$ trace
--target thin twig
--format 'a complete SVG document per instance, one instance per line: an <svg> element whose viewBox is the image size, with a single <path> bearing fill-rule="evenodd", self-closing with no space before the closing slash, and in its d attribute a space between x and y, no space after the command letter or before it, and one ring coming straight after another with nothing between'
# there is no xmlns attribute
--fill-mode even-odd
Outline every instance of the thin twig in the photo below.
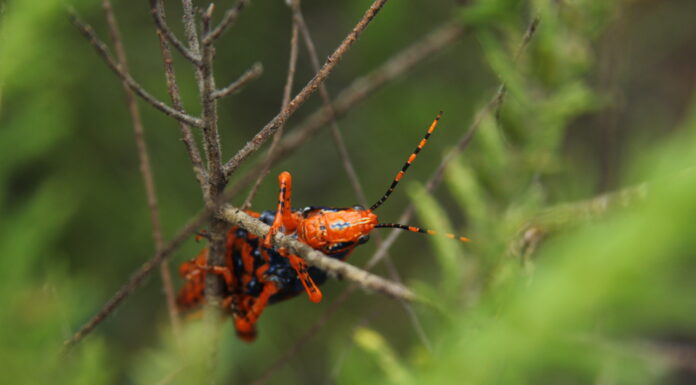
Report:
<svg viewBox="0 0 696 385"><path fill-rule="evenodd" d="M198 56L200 51L200 45L198 39L195 21L195 14L194 7L191 0L182 0L182 6L183 12L182 19L184 27L184 32L188 41L190 50Z"/></svg>
<svg viewBox="0 0 696 385"><path fill-rule="evenodd" d="M501 82L494 95L477 114L465 133L460 139L457 144L443 159L433 174L428 180L425 185L426 191L431 191L441 182L446 166L460 153L466 148L472 139L486 115L493 113L498 110L504 101L506 93L506 85ZM540 21L539 17L534 17L530 22L527 27L522 41L517 49L512 62L516 63L523 51L528 45L535 33L538 25ZM392 231L383 245L377 249L371 258L368 262L367 266L373 266L381 260L385 255L388 249L401 234L397 231ZM398 224L408 222L413 214L414 210L413 204L409 204L398 220Z"/></svg>
<svg viewBox="0 0 696 385"><path fill-rule="evenodd" d="M402 285L389 281L337 259L329 257L292 237L278 232L275 237L273 244L278 247L283 247L295 254L299 255L311 265L329 273L355 283L365 289L380 292L392 297L410 301L418 300L417 296L407 288ZM224 219L231 224L242 228L259 237L264 237L268 232L270 226L251 216L240 209L227 206L220 213Z"/></svg>
<svg viewBox="0 0 696 385"><path fill-rule="evenodd" d="M299 32L297 22L293 19L291 31L290 48L289 60L287 76L284 88L281 106L281 112L288 106L292 92L296 69L298 54L298 38ZM241 207L245 210L251 207L251 203L261 184L269 172L271 164L271 159L283 134L284 128L282 124L275 133L271 144L267 152L263 169L260 171L245 200Z"/></svg>
<svg viewBox="0 0 696 385"><path fill-rule="evenodd" d="M497 109L503 101L505 90L505 86L501 84L494 95L484 107L479 111L474 119L456 145L443 159L425 184L425 190L429 192L439 185L441 181L447 166L452 160L468 146L479 127L484 117ZM366 265L368 269L380 262L385 256L387 251L401 234L401 232L395 231L391 231L384 242L375 252ZM397 223L406 223L410 220L414 212L414 207L412 203L406 207L397 221Z"/></svg>
<svg viewBox="0 0 696 385"><path fill-rule="evenodd" d="M257 151L264 142L295 112L330 74L343 56L357 39L361 33L373 19L387 1L388 0L375 0L358 23L337 48L329 57L321 69L297 95L292 99L287 108L276 116L224 165L224 173L229 176L239 167L240 163L253 153Z"/></svg>
<svg viewBox="0 0 696 385"><path fill-rule="evenodd" d="M135 95L125 82L123 86L127 101L128 109L133 125L136 146L140 164L139 168L143 178L152 226L152 233L156 252L160 252L163 247L163 241L156 190L147 147L145 141L142 120L137 105ZM180 334L180 323L170 271L167 261L160 262L160 273L173 332L177 339ZM103 0L102 3L105 13L109 30L119 64L125 72L129 72L125 50L123 46L118 25L110 0Z"/></svg>
<svg viewBox="0 0 696 385"><path fill-rule="evenodd" d="M334 313L334 309L339 308L350 296L356 288L351 285L342 292L329 306L324 315L319 318L290 348L271 364L257 380L252 383L256 385L261 385L265 383L286 363L315 335ZM486 114L499 107L503 100L505 89L504 84L501 83L493 97L489 101L479 112L457 144L443 159L433 174L428 180L425 186L426 191L431 191L441 182L446 166L460 153L468 146ZM365 271L371 270L378 262L382 260L395 240L404 232L392 231L373 254L364 267ZM413 204L409 204L397 221L399 223L407 223L414 212ZM522 44L525 48L529 40L534 36L535 27L528 27L527 31L532 31L529 37L524 40ZM536 18L530 22L530 26L538 24L539 20Z"/></svg>
<svg viewBox="0 0 696 385"><path fill-rule="evenodd" d="M342 304L346 301L356 288L352 285L340 293L326 308L318 318L314 319L312 325L288 348L275 360L271 363L257 379L250 383L250 385L262 385L268 382L276 372L294 357L296 357L302 347L308 343L314 335L315 335L327 324L330 319L338 310L342 308Z"/></svg>
<svg viewBox="0 0 696 385"><path fill-rule="evenodd" d="M367 74L353 81L350 85L340 92L333 102L333 117L338 118L342 116L359 103L386 84L402 75L419 63L448 46L458 39L465 30L458 22L449 22L431 32L421 39L389 58L386 62ZM314 112L283 138L272 158L272 166L296 150L321 128L331 122L332 116L326 107L322 107ZM264 163L258 163L232 186L225 194L228 198L235 196L246 186L251 183L262 169Z"/></svg>
<svg viewBox="0 0 696 385"><path fill-rule="evenodd" d="M337 116L341 116L354 106L388 82L402 75L414 66L455 41L464 32L464 28L457 23L451 22L444 25L395 55L375 70L351 83L352 84L339 94L334 103L334 109ZM130 279L110 298L91 320L80 328L70 339L65 342L66 348L72 347L88 334L142 284L144 280L161 261L167 258L182 245L185 240L198 231L211 216L212 210L204 209L190 219L186 225L176 233L170 242L165 245L161 253L156 254L131 275ZM281 141L282 157L297 149L304 139L310 136L330 120L323 108L314 113L292 133L296 135L288 135ZM243 186L253 181L254 173L244 175L247 183L240 183L227 191L221 199L227 200L239 192L239 186Z"/></svg>
<svg viewBox="0 0 696 385"><path fill-rule="evenodd" d="M210 44L215 40L219 38L228 28L232 26L238 17L241 12L246 6L249 2L249 0L239 0L236 5L232 8L226 11L226 12L218 26L208 33L204 34L203 45Z"/></svg>
<svg viewBox="0 0 696 385"><path fill-rule="evenodd" d="M113 72L121 78L129 87L132 90L147 102L167 115L191 125L198 127L202 127L202 120L175 109L157 99L146 91L134 80L130 74L122 69L114 59L105 43L99 39L91 26L81 21L73 9L69 7L68 11L71 21L78 30L84 35Z"/></svg>
<svg viewBox="0 0 696 385"><path fill-rule="evenodd" d="M258 63L254 63L252 67L244 73L236 80L229 85L221 89L219 89L213 92L213 97L219 99L238 92L249 83L257 79L261 76L263 72L263 68L262 64L257 62Z"/></svg>
<svg viewBox="0 0 696 385"><path fill-rule="evenodd" d="M201 58L199 54L188 48L180 41L166 23L164 16L159 11L163 8L158 7L158 0L150 0L150 10L158 30L162 31L169 42L187 59L196 65L200 65Z"/></svg>
<svg viewBox="0 0 696 385"><path fill-rule="evenodd" d="M629 207L637 202L644 200L648 196L649 186L646 182L635 186L627 187L617 191L606 193L584 200L559 204L545 209L526 222L516 234L515 238L508 244L507 256L527 261L542 240L550 234L603 216L612 210Z"/></svg>
<svg viewBox="0 0 696 385"><path fill-rule="evenodd" d="M339 127L331 99L325 83L322 83L319 90L324 106L328 109L331 119L331 127L332 137L349 180L359 202L364 207L368 207L368 203L361 183L356 172L352 161ZM305 22L301 8L300 0L293 0L292 4L293 16L302 33L304 42L307 49L311 64L314 70L318 71L320 67L317 51L309 30ZM428 350L432 350L430 341L428 340L424 330L411 304L405 301L399 301L405 310L413 324L418 335L422 340ZM387 255L386 259L388 272L393 280L397 282L402 282L395 265ZM382 234L378 233L374 237L378 246L384 241Z"/></svg>
<svg viewBox="0 0 696 385"><path fill-rule="evenodd" d="M155 268L161 264L166 259L197 231L201 228L206 221L210 219L210 211L203 210L183 227L154 257L142 264L140 268L133 273L131 277L102 307L93 318L85 324L69 339L64 342L65 350L67 351L78 343L109 315L133 292L139 287Z"/></svg>
<svg viewBox="0 0 696 385"><path fill-rule="evenodd" d="M140 286L155 267L165 260L196 232L211 218L212 210L207 208L202 210L197 214L154 256L133 273L131 277L102 307L95 316L78 330L70 339L66 340L64 344L67 351L78 343L109 315L133 292ZM382 292L393 297L411 301L417 297L405 287L385 280L353 266L328 257L297 240L279 233L274 240L274 244L285 247L301 256L310 264L352 281L359 282L361 287L371 290ZM257 235L263 236L267 233L269 226L239 210L227 206L223 212L223 220L232 224L237 225Z"/></svg>
<svg viewBox="0 0 696 385"><path fill-rule="evenodd" d="M165 72L165 76L168 92L172 101L174 108L180 111L184 111L183 103L177 83L175 70L169 45L161 30L157 29L157 34L159 39L161 52L163 60ZM207 189L207 173L203 165L198 146L189 126L185 122L177 121L180 127L180 131L196 177L203 191L204 196L208 196ZM164 20L166 19L162 0L157 0L157 5L160 17Z"/></svg>
<svg viewBox="0 0 696 385"><path fill-rule="evenodd" d="M182 18L185 34L189 44L189 48L193 54L199 57L201 56L200 44L195 21L195 8L193 5L191 0L182 0ZM203 87L203 79L199 61L198 65L194 65L194 72L200 92Z"/></svg>
<svg viewBox="0 0 696 385"><path fill-rule="evenodd" d="M539 24L540 20L539 16L535 16L528 25L522 38L522 41L517 48L514 54L513 53L512 63L516 64L522 54L527 47L535 33ZM494 115L497 119L500 113L500 108L507 93L507 87L503 82L501 85L501 91L500 100L497 105L495 109Z"/></svg>
<svg viewBox="0 0 696 385"><path fill-rule="evenodd" d="M354 167L336 119L336 114L333 108L330 95L324 83L322 83L318 89L324 105L330 116L332 137L349 180L359 201L363 206L367 207L368 203L363 189ZM320 66L317 51L308 28L304 20L299 0L292 1L293 18L302 32L303 40L307 49L309 58L314 71L319 72Z"/></svg>

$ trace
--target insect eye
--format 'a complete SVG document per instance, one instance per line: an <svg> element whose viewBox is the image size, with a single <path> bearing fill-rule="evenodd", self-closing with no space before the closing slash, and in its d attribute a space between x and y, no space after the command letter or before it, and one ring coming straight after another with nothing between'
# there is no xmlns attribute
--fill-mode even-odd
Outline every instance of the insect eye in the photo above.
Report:
<svg viewBox="0 0 696 385"><path fill-rule="evenodd" d="M358 244L362 244L366 243L369 239L370 238L369 235L363 235L358 238Z"/></svg>
<svg viewBox="0 0 696 385"><path fill-rule="evenodd" d="M366 209L363 206L359 205L354 205L352 208L355 210L359 211L363 211Z"/></svg>

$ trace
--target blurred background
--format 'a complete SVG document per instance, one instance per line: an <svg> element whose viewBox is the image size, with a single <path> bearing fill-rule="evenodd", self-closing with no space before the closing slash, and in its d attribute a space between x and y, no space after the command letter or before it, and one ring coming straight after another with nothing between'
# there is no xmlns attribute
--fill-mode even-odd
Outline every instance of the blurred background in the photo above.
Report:
<svg viewBox="0 0 696 385"><path fill-rule="evenodd" d="M696 2L689 0L463 0L388 2L325 83L333 96L436 29L452 24L462 26L462 35L356 103L338 122L370 204L381 196L438 111L445 111L439 127L396 191L378 212L381 221L394 222L411 202L418 208L412 224L464 234L476 241L466 245L417 234L403 234L389 250L390 261L403 281L430 302L408 306L381 295L358 290L339 306L330 306L350 284L333 279L323 286L325 301L316 305L300 297L269 307L259 322L259 338L251 345L237 340L230 322L224 326L215 360L202 353L199 322L184 315L185 330L180 343L174 341L158 272L154 275L67 356L60 355L63 341L88 320L154 251L146 198L121 83L69 21L62 0L26 1L0 1L0 377L1 383L129 384L202 383L213 377L220 383L383 383L562 384L696 383L696 236L696 176L693 171L696 133ZM233 81L256 62L263 63L263 75L239 93L221 100L219 107L223 158L228 159L279 111L287 68L292 14L284 1L253 1L217 46L215 70L219 87ZM277 198L276 174L286 169L294 175L294 206L320 205L344 207L358 203L326 126L271 170L253 202L252 210L272 210ZM139 101L155 179L166 240L202 207L203 202L175 121ZM113 4L134 78L158 98L168 101L158 41L147 3L114 0ZM301 6L323 62L366 11L370 1L304 1ZM473 124L478 128L471 142L446 170L443 184L430 194L422 187L441 161ZM200 113L195 78L189 64L174 52L179 85L189 113ZM106 42L110 40L101 5L75 0L70 3ZM172 256L170 264L177 288L182 284L175 269L205 246L191 239ZM314 75L306 51L301 44L294 94ZM322 104L316 94L287 122L288 135ZM174 31L183 38L180 3L167 1L167 16ZM374 239L351 254L350 263L362 267L375 251ZM501 108L487 108L502 81L507 91ZM240 168L231 183L265 156L262 150ZM528 45L523 42L533 19L540 21ZM236 2L217 2L217 18ZM329 315L329 319L306 338L308 329ZM239 206L246 195L245 190L230 202ZM380 264L374 272L389 277L389 270Z"/></svg>

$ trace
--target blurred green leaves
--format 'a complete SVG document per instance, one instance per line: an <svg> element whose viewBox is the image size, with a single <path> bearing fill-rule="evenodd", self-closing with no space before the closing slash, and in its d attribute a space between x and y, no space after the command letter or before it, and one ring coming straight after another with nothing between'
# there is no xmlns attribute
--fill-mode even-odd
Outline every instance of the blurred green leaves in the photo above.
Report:
<svg viewBox="0 0 696 385"><path fill-rule="evenodd" d="M69 357L60 356L63 341L76 319L90 309L86 282L76 277L69 277L63 254L54 248L76 210L78 193L51 160L51 154L70 134L73 121L69 99L65 98L65 76L55 71L60 62L55 55L58 50L44 44L51 40L63 9L62 1L42 1L38 2L10 2L5 4L0 20L0 137L0 291L0 325L0 383L15 383L93 384L108 382L113 373L106 364L106 346L98 337L85 344L82 350Z"/></svg>
<svg viewBox="0 0 696 385"><path fill-rule="evenodd" d="M696 269L693 231L696 212L693 142L696 137L696 104L672 99L663 103L689 106L678 128L654 127L665 138L632 158L620 159L627 173L614 184L629 187L646 181L647 189L627 207L585 215L579 204L595 196L602 164L595 148L607 145L592 116L619 102L602 89L597 73L604 70L598 41L612 21L640 2L588 0L569 1L471 0L459 7L391 1L384 17L361 37L355 53L328 84L335 88L379 61L413 38L404 26L437 24L450 11L472 30L472 37L360 108L341 121L352 150L366 154L361 173L368 189L381 192L384 182L373 166L402 155L399 143L412 148L405 130L415 122L448 102L449 129L437 132L452 144L495 91L497 80L505 83L507 92L501 109L483 115L473 142L445 171L446 190L429 195L416 181L439 160L420 156L405 185L423 227L473 238L467 245L440 236L423 236L396 246L393 253L406 282L432 302L416 308L429 345L416 340L409 320L386 299L366 295L344 305L311 346L293 355L290 368L273 378L277 382L516 384L666 383L679 368L668 349L696 336ZM61 1L6 1L0 20L0 215L0 383L198 383L212 374L232 384L252 381L293 343L325 308L299 301L269 308L258 343L247 347L233 338L230 325L212 343L204 324L189 319L180 345L172 338L156 281L132 300L133 304L67 356L59 356L62 340L97 308L100 303L152 249L125 109L120 100L120 83L99 62L65 20ZM254 3L220 52L220 72L236 66L220 78L233 78L259 55L284 64L289 19L284 4ZM174 166L184 157L171 121L168 128L143 108L159 180L166 228L175 228L200 205L200 197L181 193L194 182L188 169ZM276 111L282 73L271 71L223 109L235 126L223 128L224 138L238 147ZM164 96L161 68L147 9L115 2L137 77ZM301 169L300 199L307 204L334 204L342 191L329 164L333 149L319 136L288 165ZM331 6L306 2L304 12L325 53L344 33L333 21L341 9L360 15L365 2L337 2ZM539 218L553 221L521 258L512 247ZM533 40L520 52L528 25L536 16L541 20ZM276 191L268 182L259 201L274 202ZM205 353L216 342L224 348L213 363ZM184 89L195 88L192 74L181 70ZM327 299L342 282L326 284ZM179 259L190 257L198 245L180 253ZM432 252L409 246L433 243ZM252 39L251 30L267 34ZM671 27L669 18L656 25Z"/></svg>

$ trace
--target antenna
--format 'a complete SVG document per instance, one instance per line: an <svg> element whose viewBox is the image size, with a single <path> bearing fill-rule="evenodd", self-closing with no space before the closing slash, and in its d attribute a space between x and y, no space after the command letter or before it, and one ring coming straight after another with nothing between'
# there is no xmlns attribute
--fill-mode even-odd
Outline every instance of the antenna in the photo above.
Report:
<svg viewBox="0 0 696 385"><path fill-rule="evenodd" d="M376 225L375 228L395 228L402 229L407 231L414 232L423 233L431 235L443 235L451 239L455 239L464 242L471 242L470 239L462 236L458 236L450 233L439 233L432 230L424 229L419 227L400 224L390 223L382 223Z"/></svg>
<svg viewBox="0 0 696 385"><path fill-rule="evenodd" d="M410 166L417 156L417 155L427 142L428 138L435 129L440 119L443 112L441 110L437 116L428 129L423 139L419 143L417 147L410 156L402 168L396 175L390 186L381 198L374 204L370 207L370 211L373 211L383 204L386 200L391 194L399 182L404 174Z"/></svg>

